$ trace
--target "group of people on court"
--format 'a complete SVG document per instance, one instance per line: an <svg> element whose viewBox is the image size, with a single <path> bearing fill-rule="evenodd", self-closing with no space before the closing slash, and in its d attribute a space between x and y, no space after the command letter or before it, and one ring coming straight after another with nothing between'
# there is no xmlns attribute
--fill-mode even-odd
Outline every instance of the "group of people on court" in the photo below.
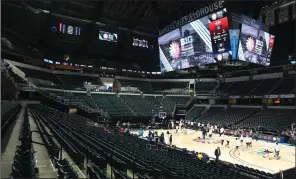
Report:
<svg viewBox="0 0 296 179"><path fill-rule="evenodd" d="M240 148L243 148L244 146L244 142L245 144L246 149L248 149L252 148L252 138L249 136L247 135L245 138L242 134L239 139L237 136L235 143L235 148L234 153L238 153L239 156L240 154Z"/></svg>
<svg viewBox="0 0 296 179"><path fill-rule="evenodd" d="M170 146L172 146L172 134L168 133L170 132L168 130L166 134L163 132L162 131L160 135L159 136L157 131L152 132L154 131L149 131L148 134L147 139L149 144L150 142L150 144L157 143L166 144ZM140 134L140 131L139 132ZM143 137L143 134L142 135Z"/></svg>
<svg viewBox="0 0 296 179"><path fill-rule="evenodd" d="M265 143L264 149L264 153L263 158L269 158L271 161L271 158L269 156L270 153L272 153L272 149L271 149L269 144L271 143L268 141ZM278 160L280 157L279 155L280 149L278 142L279 141L274 140L274 158Z"/></svg>

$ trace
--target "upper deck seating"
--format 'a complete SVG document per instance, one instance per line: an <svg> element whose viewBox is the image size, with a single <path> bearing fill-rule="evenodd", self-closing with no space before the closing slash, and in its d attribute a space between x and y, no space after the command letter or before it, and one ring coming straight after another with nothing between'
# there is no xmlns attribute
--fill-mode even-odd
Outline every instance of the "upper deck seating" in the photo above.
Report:
<svg viewBox="0 0 296 179"><path fill-rule="evenodd" d="M166 111L166 115L170 117L171 115L172 117L172 113L176 104L185 104L189 101L190 97L180 97L170 96L166 96L162 101L161 106L162 104L163 110L165 113Z"/></svg>
<svg viewBox="0 0 296 179"><path fill-rule="evenodd" d="M255 88L251 93L253 95L265 95L269 93L269 92L280 79L266 79L261 82L263 83L259 83L261 84Z"/></svg>
<svg viewBox="0 0 296 179"><path fill-rule="evenodd" d="M92 96L99 107L107 112L112 116L119 116L121 115L119 111L116 107L115 108L113 103L112 105L112 103L109 99L109 93L108 95L106 94L92 94ZM111 96L110 98L112 98Z"/></svg>
<svg viewBox="0 0 296 179"><path fill-rule="evenodd" d="M274 94L294 94L296 91L296 79L295 77L291 77L289 78L285 78L281 80L281 81L275 89L271 92L269 93Z"/></svg>
<svg viewBox="0 0 296 179"><path fill-rule="evenodd" d="M167 82L159 81L161 82L151 82L152 88L153 86L154 91L163 91L171 89L183 89L188 88L188 82L169 82L165 81Z"/></svg>
<svg viewBox="0 0 296 179"><path fill-rule="evenodd" d="M147 100L141 96L139 95L121 95L120 97L133 109L140 115L143 116L152 116L154 112L155 109L155 111L157 110L156 106L153 105Z"/></svg>
<svg viewBox="0 0 296 179"><path fill-rule="evenodd" d="M237 86L237 90L235 91L233 91L232 95L247 95L254 89L262 83L262 81L260 80L254 80L250 81L246 81L248 82L242 84L239 86L238 86L235 84L232 85Z"/></svg>
<svg viewBox="0 0 296 179"><path fill-rule="evenodd" d="M26 74L26 77L30 77L35 79L39 79L49 81L52 83L57 84L61 84L61 81L57 79L53 73L51 73L43 71L36 70L22 67L16 67L18 68Z"/></svg>
<svg viewBox="0 0 296 179"><path fill-rule="evenodd" d="M144 92L145 93L149 93L153 91L151 84L149 81L134 80L118 79L118 80L120 83L122 87L137 87L139 90Z"/></svg>
<svg viewBox="0 0 296 179"><path fill-rule="evenodd" d="M214 90L215 86L217 86L217 82L196 82L195 87L196 94L197 93L208 93L213 90Z"/></svg>
<svg viewBox="0 0 296 179"><path fill-rule="evenodd" d="M84 86L82 85L86 82L97 85L102 85L102 84L99 77L95 77L85 76L76 75L70 74L72 75L64 74L56 74L57 78L61 80L59 81L63 81L61 82L66 85L77 86Z"/></svg>

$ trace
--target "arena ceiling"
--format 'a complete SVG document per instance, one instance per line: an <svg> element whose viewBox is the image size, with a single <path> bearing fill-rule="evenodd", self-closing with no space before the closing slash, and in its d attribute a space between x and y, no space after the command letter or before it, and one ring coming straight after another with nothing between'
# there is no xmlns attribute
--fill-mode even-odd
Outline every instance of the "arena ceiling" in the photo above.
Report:
<svg viewBox="0 0 296 179"><path fill-rule="evenodd" d="M48 18L41 19L39 24L34 26L39 26L37 41L36 45L41 48L42 53L49 55L53 51L59 53L68 53L80 59L93 59L104 58L113 61L117 59L119 63L137 63L141 69L148 68L152 70L159 69L158 51L157 44L158 30L164 27L174 21L211 3L214 0L197 0L193 1L185 0L137 0L133 1L119 0L46 0L20 1L10 1L6 0L5 3L13 3L33 11L32 9L46 11L52 14L86 20L91 23L83 26L85 34L80 39L76 38L75 40L56 37L51 33L46 31L52 26L53 20ZM115 27L121 27L128 30L128 34L130 38L134 35L131 31L143 32L143 36L149 40L156 48L146 51L141 50L137 51L133 49L128 49L124 43L120 43L115 47L108 47L108 45L94 44L93 39L98 29L97 22L101 22ZM252 3L245 3L242 1L230 1L228 6L232 11L244 13L253 16L255 15L248 12L254 12L259 14L260 10L265 1L252 1ZM33 35L37 36L37 32L34 31Z"/></svg>
<svg viewBox="0 0 296 179"><path fill-rule="evenodd" d="M55 13L96 21L125 27L141 29L145 31L157 33L159 29L178 19L183 16L195 11L200 8L212 3L215 0L137 0L55 0L36 0L32 1L24 1L35 8L47 10ZM242 0L232 1L228 0L230 6L241 12L247 13L260 10L263 4L267 4L273 1L262 1L248 0L249 4Z"/></svg>
<svg viewBox="0 0 296 179"><path fill-rule="evenodd" d="M145 31L157 33L158 29L166 25L172 21L172 20L182 16L189 12L191 12L205 5L210 3L211 1L200 0L194 1L170 0L157 0L153 1L149 0L137 0L133 1L117 0L64 0L60 1L44 0L36 0L32 1L28 1L26 2L36 8L44 9L52 12L85 19L102 22L125 27L141 29Z"/></svg>

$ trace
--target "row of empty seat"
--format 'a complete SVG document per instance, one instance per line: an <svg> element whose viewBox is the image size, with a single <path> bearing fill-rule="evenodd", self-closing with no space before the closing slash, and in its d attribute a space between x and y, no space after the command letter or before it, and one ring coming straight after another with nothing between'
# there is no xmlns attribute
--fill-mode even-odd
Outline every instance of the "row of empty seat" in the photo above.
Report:
<svg viewBox="0 0 296 179"><path fill-rule="evenodd" d="M12 168L10 176L10 178L36 178L37 171L36 169L36 165L33 151L31 147L30 134L31 129L28 117L28 111L26 107L25 109L24 116L23 116L20 127L19 136L20 145L16 146L16 150L15 155L13 161Z"/></svg>
<svg viewBox="0 0 296 179"><path fill-rule="evenodd" d="M52 161L54 167L57 168L57 178L64 179L62 178L69 179L67 178L77 179L78 177L77 173L74 170L68 160L69 159L63 159L59 158L61 147L60 149L60 144L57 144L53 137L48 131L49 131L46 125L47 124L45 120L41 120L42 116L38 113L33 109L30 110L32 116L40 133L41 138L44 144L51 161ZM67 143L63 143L63 145L66 144L64 147L67 151L71 151L70 150L67 145ZM57 133L54 133L56 138L60 140L59 142L63 142L62 139L57 136Z"/></svg>
<svg viewBox="0 0 296 179"><path fill-rule="evenodd" d="M76 148L76 152L78 156L88 156L89 163L88 167L88 171L90 178L106 178L106 169L107 163L113 168L112 172L115 179L120 178L129 178L127 175L127 169L132 170L137 178L150 178L154 177L169 178L211 178L215 179L248 178L273 178L272 175L262 172L252 174L247 171L234 166L221 164L217 165L211 162L207 163L197 159L188 153L172 149L162 150L153 150L146 147L147 142L145 140L132 136L106 132L101 128L89 125L89 121L83 120L76 116L72 116L41 105L37 105L32 107L35 112L39 116L43 116L39 120L46 122L47 126L50 126L51 130L59 131L66 143L71 143ZM77 156L73 155L74 159Z"/></svg>
<svg viewBox="0 0 296 179"><path fill-rule="evenodd" d="M104 94L92 94L92 96L100 107L106 111L110 114L114 116L132 116L136 115L143 116L151 116L159 112L160 108L162 108L162 111L166 112L168 116L172 116L173 109L176 104L184 104L191 98L187 97L182 97L164 96L166 97L160 96L147 96L143 97L139 95L122 95L118 96L109 94L108 95Z"/></svg>
<svg viewBox="0 0 296 179"><path fill-rule="evenodd" d="M250 116L256 112L260 111L260 109L256 108L230 108L226 110L223 110L217 113L210 116L203 117L198 120L203 123L207 123L221 125L234 125ZM209 111L205 112L208 113Z"/></svg>
<svg viewBox="0 0 296 179"><path fill-rule="evenodd" d="M9 127L15 120L17 116L17 115L21 109L21 105L19 105L21 104L17 105L1 115L1 133L3 137L5 134L5 133Z"/></svg>
<svg viewBox="0 0 296 179"><path fill-rule="evenodd" d="M90 95L86 93L72 93L64 91L47 91L51 94L69 100L69 104L77 105L81 104L90 108L95 109L99 108L105 111L112 116L144 116L146 117L151 116L161 111L166 112L167 116L171 117L173 111L176 104L185 104L189 101L190 97L184 96L176 97L178 96L151 96L131 95L121 95L119 96L115 94L104 94L94 93Z"/></svg>
<svg viewBox="0 0 296 179"><path fill-rule="evenodd" d="M296 110L294 109L265 109L245 120L240 123L239 122L239 126L244 127L256 127L260 126L266 129L275 131L278 130L284 130L289 129L291 128L291 124L296 123Z"/></svg>
<svg viewBox="0 0 296 179"><path fill-rule="evenodd" d="M272 109L250 108L231 108L225 109L216 107L212 107L201 114L202 111L204 111L204 107L195 106L187 113L186 119L191 120L197 119L196 121L206 124L208 123L212 124L225 126L232 125L237 125L240 127L250 127L257 128L260 126L268 130L285 130L290 128L292 123L296 123L296 109Z"/></svg>
<svg viewBox="0 0 296 179"><path fill-rule="evenodd" d="M114 95L108 94L92 94L92 96L98 106L102 109L109 113L109 115L114 116L132 116L134 115L130 108L127 107L127 106L120 98L113 94Z"/></svg>
<svg viewBox="0 0 296 179"><path fill-rule="evenodd" d="M214 90L214 88L219 84L216 82L200 82L196 81L195 88L196 93L203 93L201 94L205 93L205 94L209 93Z"/></svg>
<svg viewBox="0 0 296 179"><path fill-rule="evenodd" d="M205 107L193 106L192 109L190 109L186 115L186 120L191 121L193 121L197 118L201 116L201 114L205 109Z"/></svg>

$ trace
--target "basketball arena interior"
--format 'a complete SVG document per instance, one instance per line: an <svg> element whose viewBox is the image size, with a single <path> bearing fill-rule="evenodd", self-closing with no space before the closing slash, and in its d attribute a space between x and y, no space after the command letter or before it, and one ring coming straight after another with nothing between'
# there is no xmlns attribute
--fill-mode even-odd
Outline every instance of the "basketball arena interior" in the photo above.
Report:
<svg viewBox="0 0 296 179"><path fill-rule="evenodd" d="M240 179L289 179L296 178L296 39L296 0L274 1L233 1L213 0L205 1L161 0L153 1L71 0L40 0L24 1L2 0L1 6L1 177L14 179L27 178L49 178L72 179L84 178L99 179Z"/></svg>

